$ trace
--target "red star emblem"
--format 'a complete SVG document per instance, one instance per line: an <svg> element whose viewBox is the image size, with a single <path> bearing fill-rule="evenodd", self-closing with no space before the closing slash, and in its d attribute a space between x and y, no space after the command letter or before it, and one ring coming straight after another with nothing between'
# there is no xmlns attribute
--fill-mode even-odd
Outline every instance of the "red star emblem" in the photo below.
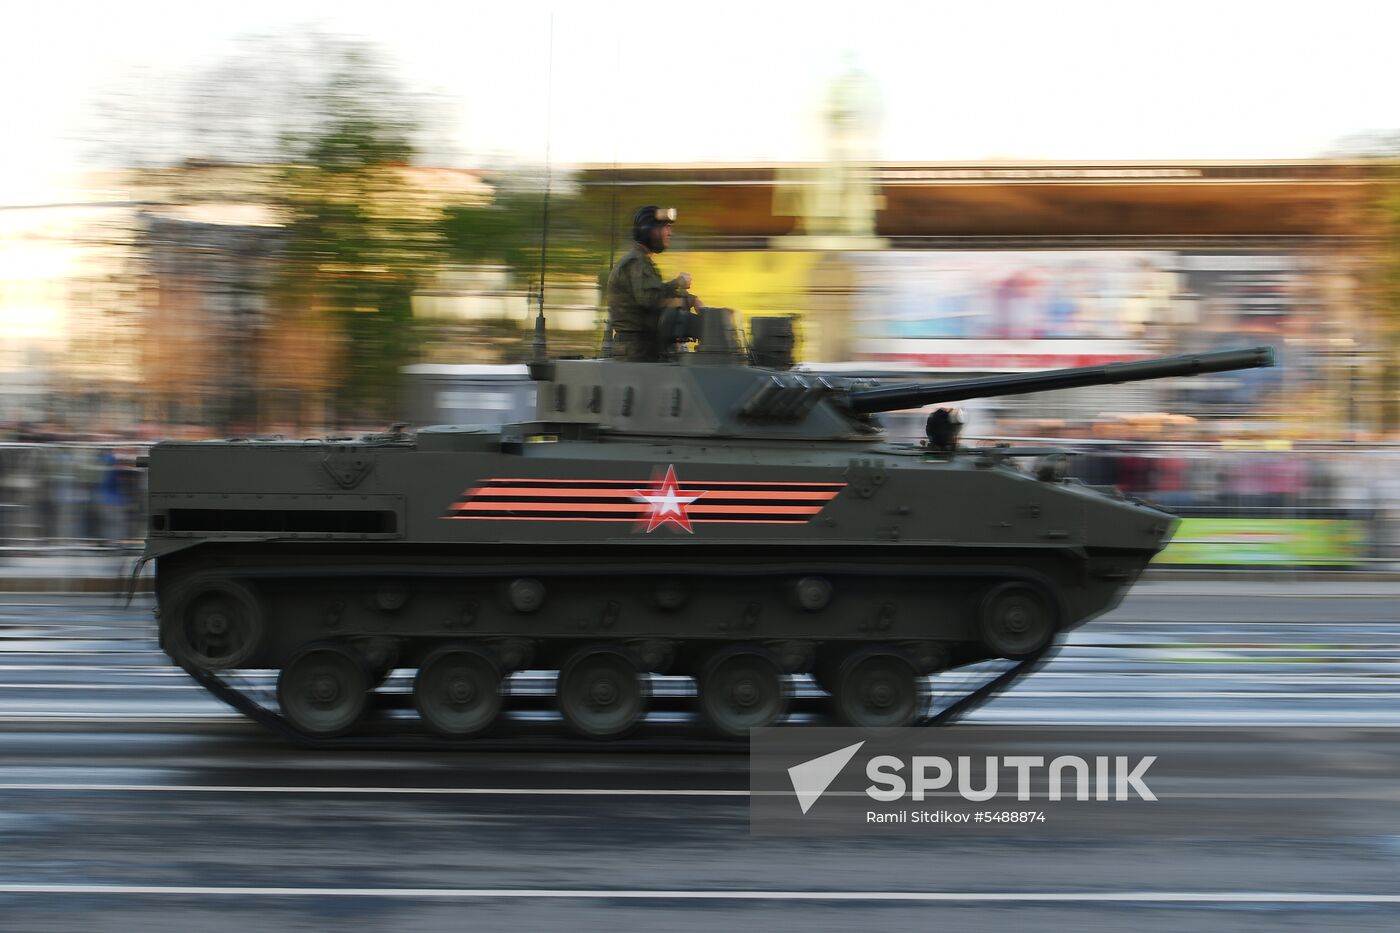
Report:
<svg viewBox="0 0 1400 933"><path fill-rule="evenodd" d="M704 496L704 491L684 490L679 489L673 466L668 466L666 474L658 489L644 490L634 490L638 500L649 504L651 509L647 518L648 522L646 530L649 533L661 524L673 523L689 533L694 533L685 506Z"/></svg>

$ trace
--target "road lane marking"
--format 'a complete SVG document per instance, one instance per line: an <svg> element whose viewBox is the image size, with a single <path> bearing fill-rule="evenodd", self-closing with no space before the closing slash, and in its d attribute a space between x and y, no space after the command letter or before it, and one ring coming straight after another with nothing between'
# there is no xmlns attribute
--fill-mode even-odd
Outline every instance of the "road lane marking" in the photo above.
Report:
<svg viewBox="0 0 1400 933"><path fill-rule="evenodd" d="M671 797L747 797L751 793L747 790L588 788L557 789L539 788L457 788L365 786L232 785L83 783L0 783L0 791L43 791L60 792L83 791L108 792L180 792L213 793L369 795L522 796Z"/></svg>
<svg viewBox="0 0 1400 933"><path fill-rule="evenodd" d="M1018 696L1010 692L997 699L996 703L973 712L963 721L972 724L1008 726L1178 726L1183 727L1218 726L1224 728L1277 727L1283 725L1315 727L1389 729L1400 727L1400 714L1385 715L1387 710L1374 711L1319 709L1224 711L1217 709L1175 709L1163 711L1125 710L1118 717L1090 716L1076 710L1035 708L1014 703ZM246 728L250 733L266 731L233 709L214 709L204 712L175 715L20 713L0 714L0 726L43 726L82 725L114 727L137 726L213 726ZM647 721L672 723L688 721L679 714L650 714ZM543 721L549 714L515 713L523 719ZM558 721L556 715L547 721Z"/></svg>
<svg viewBox="0 0 1400 933"><path fill-rule="evenodd" d="M484 899L645 900L690 901L760 900L808 902L875 902L1080 903L1115 904L1119 903L1383 905L1400 904L1400 894L1344 892L1200 891L1046 892L996 891L843 891L723 889L697 890L657 889L383 888L102 884L44 884L0 883L0 894L172 896L177 897L201 896L434 899Z"/></svg>
<svg viewBox="0 0 1400 933"><path fill-rule="evenodd" d="M1314 683L1336 686L1371 686L1400 684L1400 672L1378 671L1373 673L1320 671L1261 673L1251 669L1257 665L1250 664L1248 670L1223 672L1182 670L1152 671L1093 672L1047 669L1026 675L1020 683L1028 684L1047 679L1101 678L1114 676L1151 679L1164 678L1187 680L1231 680L1243 683L1305 684ZM124 678L147 677L167 679L188 678L188 673L175 667L148 665L0 664L0 672L19 673L100 673ZM555 678L544 674L514 678L512 686L532 686L537 683L554 682ZM241 672L241 677L251 681L266 681L270 687L277 674L271 671ZM654 679L664 682L675 681L678 687L690 677L663 675ZM389 681L412 681L412 674L390 674ZM141 686L123 682L112 686ZM11 685L17 687L31 686L22 682ZM1061 661L1058 666L1069 667Z"/></svg>
<svg viewBox="0 0 1400 933"><path fill-rule="evenodd" d="M0 690L118 690L122 691L143 690L203 690L204 688L197 683L165 684L143 684L121 683L97 684L75 683L71 684L53 683L38 683L9 682L0 684Z"/></svg>
<svg viewBox="0 0 1400 933"><path fill-rule="evenodd" d="M1341 692L1241 690L1220 691L1174 690L1169 688L1153 691L1082 690L1078 691L1012 689L1002 694L998 698L1039 699L1232 699L1307 700L1383 700L1394 702L1400 699L1400 692L1374 690ZM201 686L192 684L100 684L0 683L0 690L16 691L100 691L125 693L147 691L204 691ZM687 698L691 694L664 694L655 699L670 700ZM819 694L799 694L795 699L808 700L819 698ZM384 693L389 696L408 696L406 691ZM0 722L4 717L24 715L19 713L0 713Z"/></svg>
<svg viewBox="0 0 1400 933"><path fill-rule="evenodd" d="M1257 592L1223 589L1217 592L1167 592L1157 588L1162 585L1149 582L1143 582L1135 585L1130 591L1130 596L1124 598L1124 604L1152 599L1164 600L1188 598L1193 599L1235 598L1244 599L1393 599L1395 594L1383 592L1357 593L1327 593L1319 592L1305 593L1269 592Z"/></svg>
<svg viewBox="0 0 1400 933"><path fill-rule="evenodd" d="M788 797L790 793L782 790L756 791L744 789L549 788L492 787L444 788L417 786L402 787L368 786L142 784L55 782L0 782L0 792L195 793L229 794L439 796L504 797L520 796L539 797L659 797L686 798L750 798L754 796ZM1371 792L1350 793L1278 792L1157 792L1160 799L1203 800L1397 800L1397 792L1385 788ZM925 797L957 799L962 795L956 791L925 791ZM864 791L829 791L825 796L858 798L866 795ZM995 799L1019 800L1015 790L993 794Z"/></svg>
<svg viewBox="0 0 1400 933"><path fill-rule="evenodd" d="M114 725L198 725L221 721L245 722L252 729L256 723L234 710L221 708L205 712L180 715L142 715L122 714L100 715L38 712L32 713L0 713L0 724L18 725L25 724L58 725L63 724Z"/></svg>

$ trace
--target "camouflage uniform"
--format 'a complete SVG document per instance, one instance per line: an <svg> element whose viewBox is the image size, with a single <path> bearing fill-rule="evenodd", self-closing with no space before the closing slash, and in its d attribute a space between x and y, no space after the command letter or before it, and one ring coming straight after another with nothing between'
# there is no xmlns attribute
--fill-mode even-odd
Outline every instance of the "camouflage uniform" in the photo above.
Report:
<svg viewBox="0 0 1400 933"><path fill-rule="evenodd" d="M609 275L607 285L609 317L614 331L613 354L631 361L647 362L660 360L660 351L657 327L662 310L683 294L676 280L664 282L651 256L640 244L636 244L618 262Z"/></svg>

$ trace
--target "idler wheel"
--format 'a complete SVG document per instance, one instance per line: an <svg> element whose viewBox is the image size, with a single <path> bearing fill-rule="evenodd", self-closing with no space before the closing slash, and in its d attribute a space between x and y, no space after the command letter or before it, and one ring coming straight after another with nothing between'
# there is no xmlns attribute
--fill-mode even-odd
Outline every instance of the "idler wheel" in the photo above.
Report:
<svg viewBox="0 0 1400 933"><path fill-rule="evenodd" d="M355 726L365 711L370 680L365 664L352 650L335 645L319 645L304 649L283 669L279 677L277 692L282 714L299 732L320 737L331 737L347 733Z"/></svg>
<svg viewBox="0 0 1400 933"><path fill-rule="evenodd" d="M756 650L736 649L718 654L705 665L698 678L699 704L707 723L715 732L728 737L747 737L749 730L772 725L782 719L788 709L789 693L786 678L777 663L765 653Z"/></svg>
<svg viewBox="0 0 1400 933"><path fill-rule="evenodd" d="M238 668L252 658L263 640L265 620L258 600L248 588L236 582L219 580L194 583L176 594L171 609L176 624L169 630L173 636L172 653L192 666L207 670Z"/></svg>
<svg viewBox="0 0 1400 933"><path fill-rule="evenodd" d="M858 653L845 661L836 676L833 693L833 705L836 716L842 724L865 728L900 727L912 724L923 710L919 676L913 665L900 654L877 650Z"/></svg>
<svg viewBox="0 0 1400 933"><path fill-rule="evenodd" d="M605 648L583 649L572 657L560 672L556 691L559 710L570 731L592 738L605 739L621 737L634 729L644 716L649 683L639 671L631 659L617 650Z"/></svg>
<svg viewBox="0 0 1400 933"><path fill-rule="evenodd" d="M1042 593L1027 585L1018 583L1004 583L990 590L984 598L979 611L979 632L982 643L993 656L1014 659L1032 656L1050 643L1056 632L1055 616L1049 601Z"/></svg>
<svg viewBox="0 0 1400 933"><path fill-rule="evenodd" d="M467 648L448 647L435 650L420 666L414 685L414 703L424 723L436 733L447 736L463 737L481 734L496 721L503 704L501 671L495 661L478 650Z"/></svg>

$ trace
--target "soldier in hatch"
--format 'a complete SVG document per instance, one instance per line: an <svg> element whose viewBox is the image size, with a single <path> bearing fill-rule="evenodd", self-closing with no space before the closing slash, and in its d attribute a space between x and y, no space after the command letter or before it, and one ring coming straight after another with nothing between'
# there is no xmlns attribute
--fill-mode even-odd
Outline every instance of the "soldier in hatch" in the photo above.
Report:
<svg viewBox="0 0 1400 933"><path fill-rule="evenodd" d="M676 209L644 206L633 215L633 246L611 270L607 284L609 324L613 331L613 354L629 361L646 362L660 361L662 352L658 332L658 322L663 311L669 307L701 308L704 303L687 293L691 283L690 273L682 273L670 282L663 281L652 257L669 247L672 225L676 216Z"/></svg>

